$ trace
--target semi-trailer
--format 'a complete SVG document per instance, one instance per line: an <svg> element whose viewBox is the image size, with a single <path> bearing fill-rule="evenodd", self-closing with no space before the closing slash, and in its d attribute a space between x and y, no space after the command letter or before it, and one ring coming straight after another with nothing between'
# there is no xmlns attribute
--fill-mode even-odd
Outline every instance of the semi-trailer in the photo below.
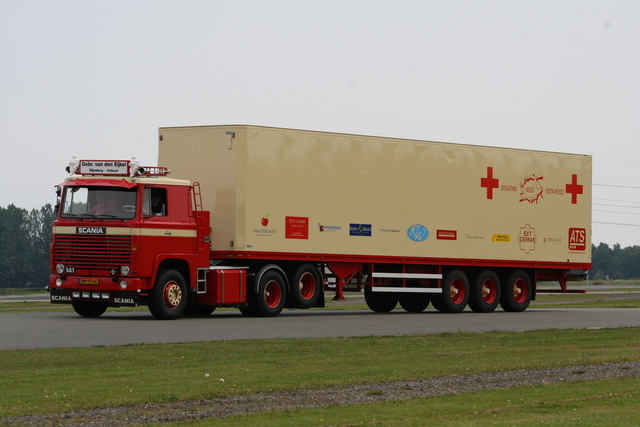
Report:
<svg viewBox="0 0 640 427"><path fill-rule="evenodd" d="M160 127L158 166L142 167L135 161L73 159L67 168L70 176L57 186L58 198L51 250L51 302L72 304L78 314L89 317L99 316L109 307L147 305L157 319L174 319L183 314L208 315L218 307L237 307L245 315L275 317L285 308L324 307L325 291L335 292L334 299L344 299L344 292L361 291L370 310L387 313L399 304L405 311L422 312L431 304L439 311L453 313L469 308L477 312L493 312L499 305L506 311L524 311L535 296L539 282L557 282L559 292L571 292L566 282L582 279L591 266L591 156L583 155L243 125Z"/></svg>

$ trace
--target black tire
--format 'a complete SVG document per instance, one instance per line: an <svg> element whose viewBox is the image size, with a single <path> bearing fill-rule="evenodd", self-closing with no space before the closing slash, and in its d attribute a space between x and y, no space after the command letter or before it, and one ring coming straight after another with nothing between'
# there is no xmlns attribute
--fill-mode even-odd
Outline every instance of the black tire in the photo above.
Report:
<svg viewBox="0 0 640 427"><path fill-rule="evenodd" d="M511 312L522 312L529 306L532 296L533 291L530 277L524 270L515 270L503 281L502 288L502 296L501 294L500 304L504 311Z"/></svg>
<svg viewBox="0 0 640 427"><path fill-rule="evenodd" d="M182 314L197 317L206 317L212 314L215 310L217 306L209 305L189 305Z"/></svg>
<svg viewBox="0 0 640 427"><path fill-rule="evenodd" d="M475 312L482 313L486 313L493 312L497 307L500 302L501 294L501 286L500 281L496 273L491 270L484 270L473 277L470 284L470 292L468 304L471 309Z"/></svg>
<svg viewBox="0 0 640 427"><path fill-rule="evenodd" d="M408 312L417 313L424 311L428 306L430 302L431 298L430 294L426 293L403 293L398 296L398 300L402 308Z"/></svg>
<svg viewBox="0 0 640 427"><path fill-rule="evenodd" d="M446 273L442 281L442 293L433 295L431 301L434 307L441 312L450 313L457 313L462 312L467 304L469 297L469 284L466 276L461 270L452 270Z"/></svg>
<svg viewBox="0 0 640 427"><path fill-rule="evenodd" d="M72 306L77 314L83 317L95 318L101 316L107 309L109 303L102 302L80 301L72 301Z"/></svg>
<svg viewBox="0 0 640 427"><path fill-rule="evenodd" d="M396 306L398 302L398 298L397 294L393 293L385 292L376 292L372 291L371 286L366 286L364 291L365 301L368 306L372 311L377 312L389 312L393 310Z"/></svg>
<svg viewBox="0 0 640 427"><path fill-rule="evenodd" d="M184 311L187 305L187 288L186 283L182 275L178 272L174 270L165 270L158 275L155 285L149 295L148 302L149 310L154 317L160 320L173 320L179 317Z"/></svg>
<svg viewBox="0 0 640 427"><path fill-rule="evenodd" d="M244 316L251 317L255 317L256 315L252 309L252 305L249 303L243 303L238 306L238 307L240 311Z"/></svg>
<svg viewBox="0 0 640 427"><path fill-rule="evenodd" d="M311 264L303 264L298 269L293 277L293 281L291 283L291 293L290 297L293 299L295 307L307 309L315 306L322 292L322 288L323 286L321 277L316 267Z"/></svg>
<svg viewBox="0 0 640 427"><path fill-rule="evenodd" d="M252 296L248 309L254 315L261 317L274 317L279 315L285 306L287 294L286 282L284 276L277 271L273 270L269 270L259 277L258 290L256 295Z"/></svg>

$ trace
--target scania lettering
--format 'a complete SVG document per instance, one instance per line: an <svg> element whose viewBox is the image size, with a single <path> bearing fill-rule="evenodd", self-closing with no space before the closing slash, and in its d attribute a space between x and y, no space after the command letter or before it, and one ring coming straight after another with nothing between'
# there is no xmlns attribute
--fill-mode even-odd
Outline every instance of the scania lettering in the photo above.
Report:
<svg viewBox="0 0 640 427"><path fill-rule="evenodd" d="M159 128L159 166L141 166L135 157L130 161L107 159L80 160L74 157L66 168L69 176L57 186L57 216L52 229L50 291L52 304L71 304L80 316L99 317L110 307L145 305L157 319L174 319L182 315L210 315L217 307L235 307L248 316L276 317L285 307L304 309L324 306L326 293L339 301L348 292L362 292L370 310L386 313L399 307L410 312L422 312L430 305L444 313L459 313L467 307L476 312L523 311L535 297L539 282L555 282L557 292L580 292L567 287L568 281L581 280L591 265L591 156L583 155L240 125Z"/></svg>

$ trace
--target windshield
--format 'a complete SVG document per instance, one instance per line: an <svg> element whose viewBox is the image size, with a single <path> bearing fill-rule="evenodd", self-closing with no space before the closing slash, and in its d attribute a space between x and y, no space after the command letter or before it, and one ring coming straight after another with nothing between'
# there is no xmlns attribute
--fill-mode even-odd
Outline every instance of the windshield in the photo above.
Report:
<svg viewBox="0 0 640 427"><path fill-rule="evenodd" d="M73 218L134 219L136 212L136 189L131 189L99 187L86 187L74 186L65 188L62 199L62 207L61 218Z"/></svg>

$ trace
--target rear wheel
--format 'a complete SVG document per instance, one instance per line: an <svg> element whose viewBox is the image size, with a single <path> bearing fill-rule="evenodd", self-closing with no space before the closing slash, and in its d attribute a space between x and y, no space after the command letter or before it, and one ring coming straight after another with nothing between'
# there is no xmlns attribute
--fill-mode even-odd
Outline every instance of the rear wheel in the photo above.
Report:
<svg viewBox="0 0 640 427"><path fill-rule="evenodd" d="M212 314L215 310L217 306L209 305L192 305L192 304L186 308L183 314L192 316L201 317L206 317Z"/></svg>
<svg viewBox="0 0 640 427"><path fill-rule="evenodd" d="M291 288L291 293L297 307L305 309L315 306L321 293L322 287L321 277L317 269L311 264L305 264L300 266L294 276Z"/></svg>
<svg viewBox="0 0 640 427"><path fill-rule="evenodd" d="M90 317L94 318L100 316L107 310L108 304L104 302L77 301L76 301L72 301L72 305L77 314L84 317Z"/></svg>
<svg viewBox="0 0 640 427"><path fill-rule="evenodd" d="M166 270L159 274L154 287L150 293L148 303L151 314L158 319L163 320L173 320L180 316L185 310L187 303L187 290L186 283L182 275L174 270Z"/></svg>
<svg viewBox="0 0 640 427"><path fill-rule="evenodd" d="M238 306L238 308L240 311L244 316L251 317L255 316L255 314L250 303L243 303Z"/></svg>
<svg viewBox="0 0 640 427"><path fill-rule="evenodd" d="M373 311L378 312L389 312L393 310L396 306L398 302L398 297L395 293L383 292L376 292L372 291L371 286L366 286L364 294L366 303L369 308Z"/></svg>
<svg viewBox="0 0 640 427"><path fill-rule="evenodd" d="M528 274L522 270L514 270L503 283L502 294L500 301L500 305L505 311L512 312L522 312L527 308L530 303L532 295L532 289L531 280Z"/></svg>
<svg viewBox="0 0 640 427"><path fill-rule="evenodd" d="M452 270L447 273L442 281L442 294L435 294L432 300L433 306L439 311L447 313L457 313L462 312L467 304L469 296L469 284L466 276L461 270Z"/></svg>
<svg viewBox="0 0 640 427"><path fill-rule="evenodd" d="M286 284L284 276L277 271L271 270L263 274L259 279L258 290L257 294L253 296L252 300L247 308L250 313L262 317L274 317L280 314L284 307L286 299Z"/></svg>
<svg viewBox="0 0 640 427"><path fill-rule="evenodd" d="M496 273L490 270L485 270L474 276L469 287L471 289L468 303L470 308L475 312L487 313L495 310L500 301L501 291L499 278Z"/></svg>
<svg viewBox="0 0 640 427"><path fill-rule="evenodd" d="M417 313L424 311L428 306L430 302L430 294L426 293L404 293L399 295L398 299L401 307L408 312L412 312Z"/></svg>

